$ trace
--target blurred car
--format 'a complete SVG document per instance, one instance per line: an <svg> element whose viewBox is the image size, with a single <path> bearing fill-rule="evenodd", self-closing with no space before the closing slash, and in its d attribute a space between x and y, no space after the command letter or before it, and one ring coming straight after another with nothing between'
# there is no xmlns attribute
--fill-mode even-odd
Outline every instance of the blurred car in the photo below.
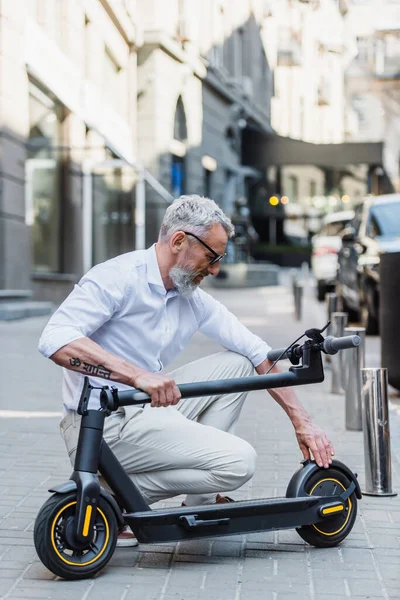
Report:
<svg viewBox="0 0 400 600"><path fill-rule="evenodd" d="M337 260L338 252L341 246L341 240L340 233L349 223L354 217L354 211L350 210L330 214L325 217L323 223L320 233L312 237L312 248L311 265L317 284L317 294L318 300L324 300L325 294L329 291L333 291L335 287L337 271Z"/></svg>
<svg viewBox="0 0 400 600"><path fill-rule="evenodd" d="M361 204L355 208L355 217L342 233L342 245L338 257L338 269L336 290L342 300L343 310L349 313L349 321L360 321L367 334L375 335L379 333L379 271L380 255L385 252L400 252L400 194L391 194L368 198Z"/></svg>

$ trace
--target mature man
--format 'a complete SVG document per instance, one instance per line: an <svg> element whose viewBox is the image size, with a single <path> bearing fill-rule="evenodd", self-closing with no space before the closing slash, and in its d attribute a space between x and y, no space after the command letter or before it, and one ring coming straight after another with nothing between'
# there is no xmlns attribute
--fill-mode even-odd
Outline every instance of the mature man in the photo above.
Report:
<svg viewBox="0 0 400 600"><path fill-rule="evenodd" d="M213 200L196 196L182 196L167 208L157 243L147 250L130 252L95 266L85 275L49 321L38 344L40 352L62 367L64 372L63 387L64 418L59 425L72 463L76 452L80 418L76 411L85 375L95 372L118 384L119 388L137 387L151 395L151 406L122 408L105 421L104 437L128 473L132 476L149 503L184 493L186 505L231 501L218 493L236 489L250 479L254 473L256 453L247 442L233 434L247 393L240 393L181 400L177 383L237 377L265 373L271 365L266 358L269 346L245 327L222 305L198 286L204 277L218 273L228 239L234 232L231 222ZM289 416L304 457L310 459L310 450L319 466L329 467L334 450L324 432L314 426L291 388L268 390ZM201 331L227 350L193 362L165 375L162 371L185 347L196 331ZM120 533L119 545L134 545L136 540L130 531ZM99 395L92 392L89 408L99 407ZM89 376L92 386L103 385L100 377Z"/></svg>

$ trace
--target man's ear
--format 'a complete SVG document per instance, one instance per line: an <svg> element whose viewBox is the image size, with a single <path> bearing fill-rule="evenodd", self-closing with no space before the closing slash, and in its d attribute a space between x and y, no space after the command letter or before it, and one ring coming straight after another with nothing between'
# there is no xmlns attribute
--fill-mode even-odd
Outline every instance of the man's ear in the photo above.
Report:
<svg viewBox="0 0 400 600"><path fill-rule="evenodd" d="M170 245L171 251L175 254L176 254L181 251L186 236L185 235L182 231L178 231L173 234L170 239Z"/></svg>

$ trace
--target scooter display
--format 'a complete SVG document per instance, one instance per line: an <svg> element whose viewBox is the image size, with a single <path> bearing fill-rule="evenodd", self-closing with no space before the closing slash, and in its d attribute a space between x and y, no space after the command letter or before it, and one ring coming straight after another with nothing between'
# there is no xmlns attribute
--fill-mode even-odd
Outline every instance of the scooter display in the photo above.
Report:
<svg viewBox="0 0 400 600"><path fill-rule="evenodd" d="M34 529L34 542L40 560L55 575L69 580L91 577L106 565L114 553L119 530L128 524L140 543L148 544L294 528L305 541L317 547L333 547L342 542L352 530L357 514L357 500L362 498L356 475L341 461L333 460L329 469L320 468L313 460L304 460L289 482L285 497L256 499L211 505L170 507L159 509L152 509L121 465L103 438L104 419L121 406L142 405L151 401L147 394L136 390L120 391L115 387L102 386L100 396L101 409L89 411L88 404L92 387L86 377L77 412L82 416L74 470L69 480L50 489L52 496L44 503L37 516ZM304 334L308 339L301 345L293 343L286 349L270 350L268 360L289 359L292 364L287 371L241 378L182 384L178 386L183 398L319 383L325 379L321 353L331 354L360 345L360 339L357 335L338 338L321 336L324 330L309 329ZM98 471L112 490L111 494L99 485Z"/></svg>

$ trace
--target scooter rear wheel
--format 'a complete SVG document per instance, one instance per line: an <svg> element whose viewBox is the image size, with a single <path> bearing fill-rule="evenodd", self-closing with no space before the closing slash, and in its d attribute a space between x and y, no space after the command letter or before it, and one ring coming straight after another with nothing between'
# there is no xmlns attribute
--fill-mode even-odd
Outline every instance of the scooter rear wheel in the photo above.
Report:
<svg viewBox="0 0 400 600"><path fill-rule="evenodd" d="M338 545L349 535L354 525L357 514L357 499L354 492L347 500L345 504L345 510L319 522L312 525L300 527L296 530L303 540L316 547L333 547ZM306 483L305 488L306 492L312 496L330 496L340 495L350 486L351 482L345 474L338 470L333 468L322 469L312 475Z"/></svg>
<svg viewBox="0 0 400 600"><path fill-rule="evenodd" d="M118 533L117 521L113 510L105 500L100 497L96 511L93 536L88 540L87 547L78 550L71 547L66 536L66 529L71 527L75 514L77 497L75 492L65 495L55 494L48 499L42 507L35 521L34 534L34 541L36 550L41 561L54 574L65 579L74 580L91 577L105 566L112 556L115 549Z"/></svg>

